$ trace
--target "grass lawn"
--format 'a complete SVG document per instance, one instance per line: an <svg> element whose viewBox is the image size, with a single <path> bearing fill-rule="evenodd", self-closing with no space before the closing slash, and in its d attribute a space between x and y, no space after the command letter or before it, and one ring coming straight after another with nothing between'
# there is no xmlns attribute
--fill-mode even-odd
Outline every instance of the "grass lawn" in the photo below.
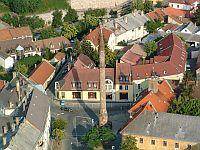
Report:
<svg viewBox="0 0 200 150"><path fill-rule="evenodd" d="M68 4L67 4L66 0L43 0L43 4L44 2L43 6L40 7L40 8L36 13L48 12L49 11L57 9L66 9Z"/></svg>
<svg viewBox="0 0 200 150"><path fill-rule="evenodd" d="M0 13L9 12L10 11L9 8L10 7L8 7L1 2L0 3Z"/></svg>

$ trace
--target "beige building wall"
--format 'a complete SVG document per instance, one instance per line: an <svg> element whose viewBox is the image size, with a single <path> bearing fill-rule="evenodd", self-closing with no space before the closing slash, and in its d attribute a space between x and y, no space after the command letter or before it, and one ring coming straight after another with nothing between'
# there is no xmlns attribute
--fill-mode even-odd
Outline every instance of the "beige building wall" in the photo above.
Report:
<svg viewBox="0 0 200 150"><path fill-rule="evenodd" d="M131 135L134 136L136 138L137 142L137 146L139 149L140 150L187 150L189 144L190 145L192 146L192 150L200 150L195 148L200 148L200 147L197 146L197 143L190 142L184 141L177 141L170 139L165 139L154 137L143 136L137 135ZM179 144L179 148L175 148L175 143L178 143ZM163 142L165 141L167 142L167 146L163 146ZM151 142L153 140L155 140L155 145L152 145ZM140 138L144 139L143 140L143 143L140 143ZM126 135L123 135L123 140L125 136Z"/></svg>
<svg viewBox="0 0 200 150"><path fill-rule="evenodd" d="M116 96L116 99L117 101L120 100L120 92L128 92L128 100L132 100L131 101L134 99L133 94L134 96L133 91L133 85L126 85L128 86L128 90L125 90L125 84L116 84L115 88L116 86L116 94L115 92ZM120 85L122 85L122 90L120 90Z"/></svg>

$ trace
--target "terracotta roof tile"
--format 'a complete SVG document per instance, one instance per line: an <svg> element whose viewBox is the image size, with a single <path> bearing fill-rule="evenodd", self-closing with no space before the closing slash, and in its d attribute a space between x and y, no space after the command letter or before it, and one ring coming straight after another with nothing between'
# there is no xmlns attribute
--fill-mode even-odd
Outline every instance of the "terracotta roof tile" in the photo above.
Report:
<svg viewBox="0 0 200 150"><path fill-rule="evenodd" d="M59 52L53 57L55 58L59 61L62 61L65 57L66 56L65 53Z"/></svg>
<svg viewBox="0 0 200 150"><path fill-rule="evenodd" d="M163 28L162 26L162 30L166 32L168 30L172 31L176 29L178 26L179 25L172 24L169 24L165 25Z"/></svg>
<svg viewBox="0 0 200 150"><path fill-rule="evenodd" d="M154 93L151 91L135 104L129 111L129 113L132 112L136 112L142 108L140 107L145 107L146 110L160 112L167 112L169 105L171 102L175 97L175 95L171 87L167 81L165 80L163 80L161 84L158 84L158 92L156 93Z"/></svg>
<svg viewBox="0 0 200 150"><path fill-rule="evenodd" d="M163 11L165 15L172 16L181 17L185 17L185 16L187 13L188 12L183 10L172 8L174 7L166 7L166 9L165 7Z"/></svg>
<svg viewBox="0 0 200 150"><path fill-rule="evenodd" d="M4 80L0 80L0 91L3 89L6 83L6 81Z"/></svg>
<svg viewBox="0 0 200 150"><path fill-rule="evenodd" d="M30 79L34 82L38 84L39 84L43 85L52 74L54 73L55 69L49 62L45 61L42 62L34 69L29 78Z"/></svg>
<svg viewBox="0 0 200 150"><path fill-rule="evenodd" d="M96 67L95 66L95 64L87 55L81 54L80 54L77 59L75 63L74 64L75 67L92 68Z"/></svg>
<svg viewBox="0 0 200 150"><path fill-rule="evenodd" d="M67 90L99 90L99 70L98 68L90 69L79 67L73 67L67 74L64 78L64 84L61 88L60 90L62 91L62 90L66 91ZM106 68L106 78L111 79L114 83L114 68ZM81 87L79 89L72 87L72 82L75 82L73 81L77 82L81 82ZM97 84L97 88L89 88L88 86L88 82L95 83Z"/></svg>
<svg viewBox="0 0 200 150"><path fill-rule="evenodd" d="M98 26L97 28L90 32L85 38L85 39L90 41L97 47L99 44L99 40L100 34L99 36L100 30ZM105 42L108 42L109 38L112 33L112 31L110 29L103 27L103 35Z"/></svg>

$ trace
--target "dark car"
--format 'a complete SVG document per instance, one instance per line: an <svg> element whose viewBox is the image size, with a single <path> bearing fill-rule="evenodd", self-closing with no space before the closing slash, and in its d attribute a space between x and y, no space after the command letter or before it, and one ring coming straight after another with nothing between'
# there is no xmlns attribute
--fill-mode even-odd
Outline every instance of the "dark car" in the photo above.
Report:
<svg viewBox="0 0 200 150"><path fill-rule="evenodd" d="M68 107L61 107L60 109L65 111L72 112L73 111L72 108Z"/></svg>

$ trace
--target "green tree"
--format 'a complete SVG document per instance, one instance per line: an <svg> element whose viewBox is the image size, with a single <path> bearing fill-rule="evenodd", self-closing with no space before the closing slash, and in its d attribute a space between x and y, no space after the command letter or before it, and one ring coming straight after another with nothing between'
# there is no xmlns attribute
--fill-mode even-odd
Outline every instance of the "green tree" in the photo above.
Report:
<svg viewBox="0 0 200 150"><path fill-rule="evenodd" d="M64 119L60 118L56 119L55 121L53 121L52 125L52 129L57 129L64 130L67 124L67 123Z"/></svg>
<svg viewBox="0 0 200 150"><path fill-rule="evenodd" d="M61 36L61 34L57 32L52 28L45 28L39 31L40 32L40 36L39 39L41 40L42 39L46 39L54 37Z"/></svg>
<svg viewBox="0 0 200 150"><path fill-rule="evenodd" d="M198 27L199 25L200 27L200 4L198 4L198 8L195 13L195 21Z"/></svg>
<svg viewBox="0 0 200 150"><path fill-rule="evenodd" d="M56 10L51 14L53 15L52 26L52 27L57 28L61 26L62 26L62 15L63 15L62 11Z"/></svg>
<svg viewBox="0 0 200 150"><path fill-rule="evenodd" d="M121 150L138 150L137 146L136 145L136 139L135 138L131 136L129 136L125 137L125 138L122 142L121 146Z"/></svg>
<svg viewBox="0 0 200 150"><path fill-rule="evenodd" d="M157 8L162 8L162 2L160 1L158 1L155 6Z"/></svg>
<svg viewBox="0 0 200 150"><path fill-rule="evenodd" d="M105 47L105 57L106 67L109 67L114 68L116 63L116 53L111 51L108 47Z"/></svg>
<svg viewBox="0 0 200 150"><path fill-rule="evenodd" d="M54 55L53 54L50 50L49 48L45 48L44 52L45 50L44 57L45 59L50 60L52 59Z"/></svg>
<svg viewBox="0 0 200 150"><path fill-rule="evenodd" d="M146 0L144 3L144 13L149 13L147 12L153 11L153 5L152 1L148 0Z"/></svg>
<svg viewBox="0 0 200 150"><path fill-rule="evenodd" d="M93 49L92 45L91 44L89 41L83 41L81 44L79 49L78 50L78 54L81 54L82 53L86 55L92 60L93 60L96 65L98 66L99 64L99 55L97 51Z"/></svg>
<svg viewBox="0 0 200 150"><path fill-rule="evenodd" d="M59 144L60 142L64 137L65 136L64 131L56 128L56 130L55 128L52 132L52 135L53 139L57 141Z"/></svg>
<svg viewBox="0 0 200 150"><path fill-rule="evenodd" d="M157 46L156 42L152 41L148 42L144 44L144 49L147 54L147 56L148 58L152 57L156 54L157 50Z"/></svg>
<svg viewBox="0 0 200 150"><path fill-rule="evenodd" d="M119 15L123 16L132 12L133 11L133 7L130 5L126 5L128 6L123 6L121 12L121 14Z"/></svg>
<svg viewBox="0 0 200 150"><path fill-rule="evenodd" d="M144 10L144 5L142 0L133 0L132 8L134 12L134 10Z"/></svg>
<svg viewBox="0 0 200 150"><path fill-rule="evenodd" d="M22 63L18 63L14 66L14 70L17 72L19 72L26 76L27 76L28 71L28 67L24 64Z"/></svg>
<svg viewBox="0 0 200 150"><path fill-rule="evenodd" d="M36 11L42 3L42 1L40 0L9 0L11 1L7 1L11 10L16 13L23 14L24 14Z"/></svg>
<svg viewBox="0 0 200 150"><path fill-rule="evenodd" d="M85 13L85 17L86 15L90 15L96 17L101 17L105 16L107 12L106 13L106 9L87 9L89 10L85 11L84 15Z"/></svg>
<svg viewBox="0 0 200 150"><path fill-rule="evenodd" d="M97 128L98 127L94 127L86 133L82 138L82 140L86 143L88 147L93 149L94 148L103 145L108 142L115 140L116 136L115 135L112 131L111 129L105 127L101 127Z"/></svg>
<svg viewBox="0 0 200 150"><path fill-rule="evenodd" d="M66 22L73 23L77 21L78 21L78 16L76 10L75 10L70 7L69 7L68 11L64 18L65 23Z"/></svg>
<svg viewBox="0 0 200 150"><path fill-rule="evenodd" d="M97 17L90 15L86 15L84 16L85 20L85 21L88 27L90 27L90 28L98 26L99 22L99 19Z"/></svg>
<svg viewBox="0 0 200 150"><path fill-rule="evenodd" d="M74 38L77 34L78 31L77 30L75 26L73 25L75 24L71 24L64 22L66 23L63 23L62 33L64 36L65 37L69 39Z"/></svg>
<svg viewBox="0 0 200 150"><path fill-rule="evenodd" d="M147 21L145 25L147 29L148 32L151 33L155 33L156 32L158 28L163 26L163 22L162 24L160 20L156 20L154 21Z"/></svg>

